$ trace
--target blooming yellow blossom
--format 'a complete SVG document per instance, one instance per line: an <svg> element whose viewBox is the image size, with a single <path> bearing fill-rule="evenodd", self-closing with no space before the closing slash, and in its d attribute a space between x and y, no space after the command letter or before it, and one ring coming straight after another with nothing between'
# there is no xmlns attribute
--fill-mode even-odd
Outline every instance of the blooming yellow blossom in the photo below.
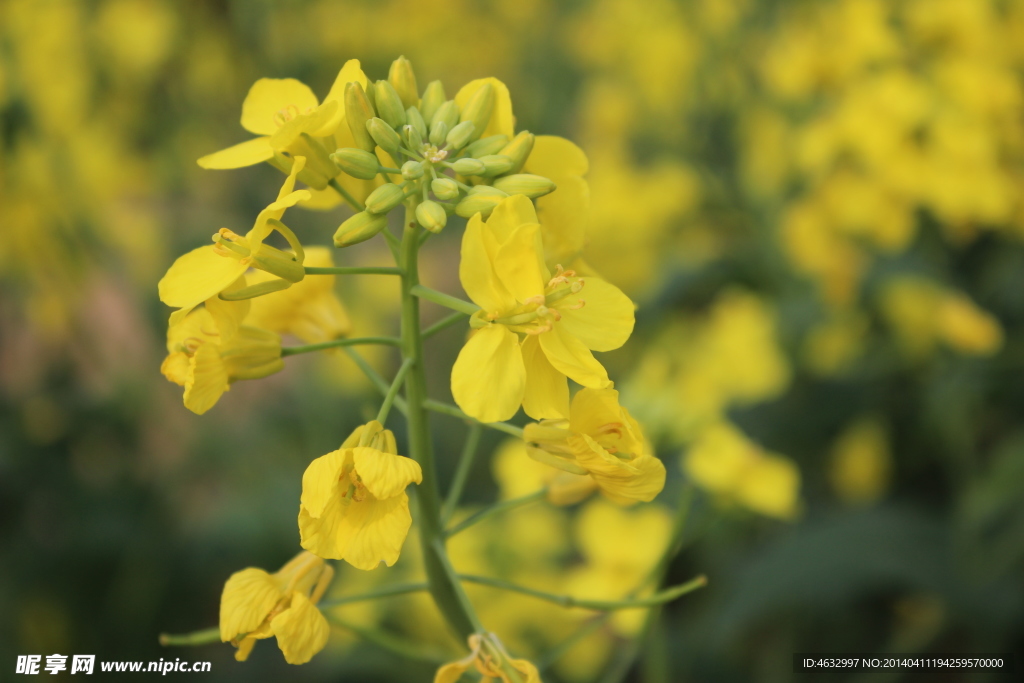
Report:
<svg viewBox="0 0 1024 683"><path fill-rule="evenodd" d="M283 369L280 339L276 333L242 324L249 310L250 301L223 301L215 296L207 300L205 306L175 320L169 326L167 337L168 354L161 367L161 372L171 381L184 387L184 405L193 412L201 415L211 408L235 380L261 378ZM243 275L225 291L233 291L245 287L245 279Z"/></svg>
<svg viewBox="0 0 1024 683"><path fill-rule="evenodd" d="M197 248L177 259L158 284L160 300L169 306L180 309L172 317L172 323L179 319L200 303L218 295L252 267L272 273L277 278L261 284L261 288L270 291L286 288L304 278L303 249L292 232L279 222L286 210L301 200L310 197L307 190L294 191L295 179L305 162L300 156L278 194L278 198L259 213L252 229L243 238L224 227L214 237L215 244ZM291 255L263 242L276 229L285 236L295 251Z"/></svg>
<svg viewBox="0 0 1024 683"><path fill-rule="evenodd" d="M497 680L503 683L542 683L536 665L524 659L512 659L494 634L473 634L469 639L470 654L464 659L442 665L435 674L434 683L457 683L465 672L474 667L481 676L484 683Z"/></svg>
<svg viewBox="0 0 1024 683"><path fill-rule="evenodd" d="M239 661L246 661L257 640L276 636L278 645L289 664L302 664L307 662L325 646L329 635L328 623L316 605L329 586L335 571L320 558L308 552L302 552L273 575L259 568L248 568L233 574L226 583L222 593L220 609L220 633L222 642L230 642L238 648L234 658Z"/></svg>
<svg viewBox="0 0 1024 683"><path fill-rule="evenodd" d="M663 463L648 451L639 425L618 402L618 392L612 389L583 388L573 397L568 420L548 420L528 425L524 431L524 438L529 444L528 453L534 459L574 474L589 474L605 496L614 502L624 504L652 500L664 487L666 472Z"/></svg>
<svg viewBox="0 0 1024 683"><path fill-rule="evenodd" d="M393 432L383 429L379 422L372 421L355 430L340 448L312 461L303 475L300 511L298 520L302 547L328 559L343 559L359 569L368 570L376 568L382 560L390 567L396 562L411 525L411 518L406 487L423 479L420 465L412 459L398 455Z"/></svg>
<svg viewBox="0 0 1024 683"><path fill-rule="evenodd" d="M524 171L550 178L557 186L557 191L537 199L537 214L542 227L541 233L547 265L551 268L560 263L572 268L578 266L575 262L585 246L590 210L590 192L588 184L584 178L589 168L589 162L584 152L570 140L556 136L536 136L531 153L524 167Z"/></svg>
<svg viewBox="0 0 1024 683"><path fill-rule="evenodd" d="M486 423L511 418L521 405L535 419L568 417L568 377L584 386L602 388L611 385L606 372L590 351L612 351L626 342L634 326L633 303L614 286L596 277L578 277L575 272L557 269L553 277L544 261L540 228L533 205L528 198L517 194L502 201L485 223L478 213L469 221L461 244L460 279L468 295L482 310L473 315L472 324L476 330L461 351L452 369L452 392L457 404L468 414Z"/></svg>
<svg viewBox="0 0 1024 683"><path fill-rule="evenodd" d="M247 320L248 324L282 334L291 334L308 343L318 343L344 337L351 332L352 326L349 316L335 292L335 275L317 275L306 278L285 290L251 299L251 311ZM306 249L304 265L312 267L332 267L334 263L329 248L316 246ZM250 285L272 280L275 276L265 271L256 271L247 277Z"/></svg>

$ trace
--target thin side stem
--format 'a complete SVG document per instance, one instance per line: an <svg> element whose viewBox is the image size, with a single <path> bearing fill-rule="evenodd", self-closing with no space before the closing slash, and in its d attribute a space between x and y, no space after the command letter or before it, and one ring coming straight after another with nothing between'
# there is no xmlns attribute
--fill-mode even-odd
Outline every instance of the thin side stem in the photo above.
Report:
<svg viewBox="0 0 1024 683"><path fill-rule="evenodd" d="M390 386L386 380L378 373L372 367L360 354L350 347L345 347L344 350L382 395L386 396L389 390ZM403 398L399 396L395 399L394 404L404 416L407 414L407 406Z"/></svg>
<svg viewBox="0 0 1024 683"><path fill-rule="evenodd" d="M366 274L397 275L401 275L402 271L396 267L314 267L306 266L304 272L308 275L343 275Z"/></svg>
<svg viewBox="0 0 1024 683"><path fill-rule="evenodd" d="M474 525L488 518L531 503L541 499L547 494L547 489L541 489L530 494L517 498L497 503L482 509L471 515L445 532L445 537L449 538Z"/></svg>
<svg viewBox="0 0 1024 683"><path fill-rule="evenodd" d="M336 626L352 632L369 642L389 652L410 660L426 662L437 665L442 664L452 658L431 649L425 649L404 639L383 631L367 628L353 624L329 613L325 617Z"/></svg>
<svg viewBox="0 0 1024 683"><path fill-rule="evenodd" d="M478 424L471 424L469 429L451 486L442 508L441 515L441 523L442 527L446 525L458 504L477 452L482 433L482 427Z"/></svg>
<svg viewBox="0 0 1024 683"><path fill-rule="evenodd" d="M377 423L385 424L392 405L404 383L407 374L414 364L412 359L408 358L404 360L384 398L383 402L377 416Z"/></svg>
<svg viewBox="0 0 1024 683"><path fill-rule="evenodd" d="M470 416L456 406L444 403L431 399L424 400L424 408L431 411L451 416L465 421L472 424L478 424L484 427L503 432L510 435L521 439L523 435L523 429L514 425L502 422L489 423L481 422Z"/></svg>
<svg viewBox="0 0 1024 683"><path fill-rule="evenodd" d="M218 627L213 627L185 634L159 634L159 643L163 646L195 646L213 643L220 642L220 631Z"/></svg>
<svg viewBox="0 0 1024 683"><path fill-rule="evenodd" d="M322 609L326 609L356 602L361 602L425 591L428 590L428 585L424 582L415 583L397 584L382 587L376 590L360 594L321 601L317 606Z"/></svg>
<svg viewBox="0 0 1024 683"><path fill-rule="evenodd" d="M328 182L329 185L339 193L349 206L355 210L360 212L365 210L365 206L354 197L338 182L336 178L332 178Z"/></svg>
<svg viewBox="0 0 1024 683"><path fill-rule="evenodd" d="M417 297L466 314L467 315L472 315L481 309L475 304L421 285L417 285L412 288L412 294Z"/></svg>
<svg viewBox="0 0 1024 683"><path fill-rule="evenodd" d="M362 337L360 338L351 338L339 339L315 344L287 347L281 348L281 357L288 356L318 351L332 348L362 345L376 345L401 346L401 339L390 337Z"/></svg>
<svg viewBox="0 0 1024 683"><path fill-rule="evenodd" d="M384 237L389 249L391 252L397 264L401 262L401 244L389 228L386 227L381 233Z"/></svg>
<svg viewBox="0 0 1024 683"><path fill-rule="evenodd" d="M423 330L422 337L426 339L466 318L466 314L460 311L456 311L436 322Z"/></svg>
<svg viewBox="0 0 1024 683"><path fill-rule="evenodd" d="M607 611L658 606L701 588L707 585L707 578L701 575L684 584L660 591L646 598L615 600L593 600L576 598L572 596L553 594L512 583L501 579L473 575L459 574L460 580L527 595L557 604L567 608L580 608L598 611Z"/></svg>

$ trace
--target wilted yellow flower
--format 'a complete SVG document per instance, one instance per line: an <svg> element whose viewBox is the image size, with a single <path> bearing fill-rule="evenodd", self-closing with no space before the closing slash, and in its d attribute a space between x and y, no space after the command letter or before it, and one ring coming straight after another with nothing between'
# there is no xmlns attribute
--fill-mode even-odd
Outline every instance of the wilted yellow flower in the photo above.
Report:
<svg viewBox="0 0 1024 683"><path fill-rule="evenodd" d="M211 408L235 380L261 378L283 369L280 339L276 333L242 324L249 310L249 301L223 301L215 296L207 300L204 308L193 310L183 317L172 319L167 335L168 354L161 367L161 371L170 381L185 387L184 405L193 412L201 415ZM245 287L245 279L243 275L224 291L233 291Z"/></svg>
<svg viewBox="0 0 1024 683"><path fill-rule="evenodd" d="M468 638L471 652L466 658L440 666L435 676L434 683L457 683L464 673L475 667L482 677L482 681L486 682L498 680L502 683L542 683L536 665L524 659L512 659L494 634L474 634Z"/></svg>
<svg viewBox="0 0 1024 683"><path fill-rule="evenodd" d="M684 469L695 482L713 492L762 514L785 519L793 518L798 513L800 474L795 464L787 458L766 452L731 424L721 422L705 429L692 443L684 459Z"/></svg>
<svg viewBox="0 0 1024 683"><path fill-rule="evenodd" d="M307 662L325 646L329 635L329 625L316 605L329 586L335 571L320 558L308 552L302 552L273 575L259 568L248 568L233 574L226 583L222 593L220 609L220 633L222 642L230 642L238 648L234 658L239 661L246 661L257 640L276 636L278 645L289 664L302 664Z"/></svg>
<svg viewBox="0 0 1024 683"><path fill-rule="evenodd" d="M306 162L300 156L278 194L278 198L259 213L252 229L243 238L223 227L214 238L216 244L197 248L177 259L158 284L160 299L169 306L180 309L172 317L172 323L183 316L200 303L218 295L231 285L251 267L266 271L277 277L261 284L261 290L268 292L286 288L304 277L303 250L297 239L280 221L286 210L301 200L310 197L307 190L294 191L296 176ZM295 251L293 255L263 243L263 241L275 230L281 231Z"/></svg>
<svg viewBox="0 0 1024 683"><path fill-rule="evenodd" d="M524 434L529 455L536 460L577 475L590 474L605 496L614 502L624 504L652 500L664 487L666 471L662 462L648 451L639 425L618 402L618 392L612 389L583 388L573 397L568 420L547 420L525 426Z"/></svg>
<svg viewBox="0 0 1024 683"><path fill-rule="evenodd" d="M843 501L852 504L867 504L875 501L884 493L889 481L891 466L891 458L888 442L884 428L877 420L865 419L852 424L839 438L832 449L829 476L833 488Z"/></svg>
<svg viewBox="0 0 1024 683"><path fill-rule="evenodd" d="M283 334L291 334L308 343L317 343L344 337L350 333L352 326L349 316L335 292L335 275L317 275L306 278L285 290L251 299L251 311L246 321L251 325ZM306 249L303 264L310 267L330 267L334 265L330 249L318 246ZM256 271L246 277L251 285L272 280L276 276L264 271Z"/></svg>
<svg viewBox="0 0 1024 683"><path fill-rule="evenodd" d="M539 419L568 417L568 390L566 376L587 387L602 388L611 385L606 372L590 351L609 351L621 346L631 334L634 322L632 302L614 286L596 277L579 277L572 271L556 270L554 277L545 265L537 215L530 200L518 194L501 201L485 224L478 213L468 223L461 246L460 279L471 299L483 309L473 316L471 323L477 329L460 352L452 371L452 395L467 414L486 422L510 419L522 404L528 415Z"/></svg>
<svg viewBox="0 0 1024 683"><path fill-rule="evenodd" d="M378 422L373 421L355 430L339 449L313 460L303 475L300 511L298 520L302 547L328 559L343 559L359 569L372 570L383 561L390 567L396 562L411 525L408 496L405 491L408 485L423 480L420 465L412 459L397 455L397 448L393 433Z"/></svg>

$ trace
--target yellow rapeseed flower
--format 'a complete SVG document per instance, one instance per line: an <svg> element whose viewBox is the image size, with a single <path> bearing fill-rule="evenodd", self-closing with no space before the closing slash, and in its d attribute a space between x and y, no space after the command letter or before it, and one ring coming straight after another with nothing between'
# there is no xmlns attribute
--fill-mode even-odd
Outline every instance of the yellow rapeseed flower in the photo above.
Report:
<svg viewBox="0 0 1024 683"><path fill-rule="evenodd" d="M548 420L526 426L523 437L528 443L528 453L534 459L574 474L589 474L606 497L619 504L629 504L639 501L650 502L664 487L666 472L663 463L649 452L639 425L618 401L618 392L612 389L583 388L573 399L568 420Z"/></svg>
<svg viewBox="0 0 1024 683"><path fill-rule="evenodd" d="M568 377L585 387L602 388L611 386L605 370L591 352L617 349L630 337L634 323L633 304L618 288L596 277L582 277L558 267L553 276L544 261L541 230L532 202L520 194L503 200L485 223L478 213L469 221L462 241L460 279L468 295L482 310L473 316L472 325L477 328L460 353L452 371L452 392L457 404L468 414L486 423L511 418L521 405L535 419L568 417Z"/></svg>
<svg viewBox="0 0 1024 683"><path fill-rule="evenodd" d="M379 422L373 421L355 430L340 448L312 461L303 475L300 511L298 520L302 547L322 557L333 559L343 559L359 569L368 570L376 568L382 560L390 567L396 562L411 525L411 518L406 487L423 479L420 465L412 459L398 455L393 432L383 429Z"/></svg>
<svg viewBox="0 0 1024 683"><path fill-rule="evenodd" d="M469 637L470 654L464 659L442 665L435 674L434 683L457 683L465 673L474 667L482 677L482 682L499 681L503 683L542 683L536 666L527 660L511 658L494 634L474 634Z"/></svg>
<svg viewBox="0 0 1024 683"><path fill-rule="evenodd" d="M259 568L248 568L233 574L226 583L222 593L220 609L220 633L222 642L230 642L238 648L234 658L239 661L246 661L257 640L276 636L278 645L289 664L302 664L307 662L325 646L329 635L329 625L316 605L327 589L334 575L334 570L320 558L308 552L302 552L273 575Z"/></svg>

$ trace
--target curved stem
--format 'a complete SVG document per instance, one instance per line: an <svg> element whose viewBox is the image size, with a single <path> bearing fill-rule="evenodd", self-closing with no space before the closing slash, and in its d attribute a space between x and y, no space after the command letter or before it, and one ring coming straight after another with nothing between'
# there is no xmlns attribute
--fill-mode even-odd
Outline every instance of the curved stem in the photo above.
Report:
<svg viewBox="0 0 1024 683"><path fill-rule="evenodd" d="M473 423L520 438L523 436L523 429L514 425L508 423L502 422L489 423L481 422L470 416L456 406L444 403L430 399L424 400L424 407L428 410L444 414Z"/></svg>
<svg viewBox="0 0 1024 683"><path fill-rule="evenodd" d="M359 337L340 339L315 344L287 347L281 348L281 357L288 356L318 351L331 348L352 346L357 345L381 345L398 346L402 343L400 339L389 337Z"/></svg>
<svg viewBox="0 0 1024 683"><path fill-rule="evenodd" d="M567 608L580 608L598 611L613 611L627 609L658 606L708 585L706 576L700 575L688 582L659 592L646 598L615 600L593 600L576 598L572 596L553 594L512 583L501 579L472 575L458 574L460 580L527 595L557 604Z"/></svg>
<svg viewBox="0 0 1024 683"><path fill-rule="evenodd" d="M500 502L482 509L471 515L458 524L445 531L445 537L449 538L466 529L492 516L523 506L541 499L546 495L548 489L541 489L530 494L509 500Z"/></svg>
<svg viewBox="0 0 1024 683"><path fill-rule="evenodd" d="M471 424L466 439L453 480L441 511L441 522L442 526L446 525L457 506L461 497L470 470L475 459L482 433L481 424Z"/></svg>
<svg viewBox="0 0 1024 683"><path fill-rule="evenodd" d="M348 203L350 207L360 212L365 210L365 206L354 197L338 182L336 178L332 178L328 182L329 185L339 193L344 200Z"/></svg>
<svg viewBox="0 0 1024 683"><path fill-rule="evenodd" d="M385 395L384 400L378 413L376 420L383 425L386 423L387 417L400 389L403 385L406 376L413 364L412 359L406 358L396 375L390 387Z"/></svg>
<svg viewBox="0 0 1024 683"><path fill-rule="evenodd" d="M378 274L401 275L402 271L396 267L314 267L306 266L304 272L308 275L338 275L361 274Z"/></svg>

